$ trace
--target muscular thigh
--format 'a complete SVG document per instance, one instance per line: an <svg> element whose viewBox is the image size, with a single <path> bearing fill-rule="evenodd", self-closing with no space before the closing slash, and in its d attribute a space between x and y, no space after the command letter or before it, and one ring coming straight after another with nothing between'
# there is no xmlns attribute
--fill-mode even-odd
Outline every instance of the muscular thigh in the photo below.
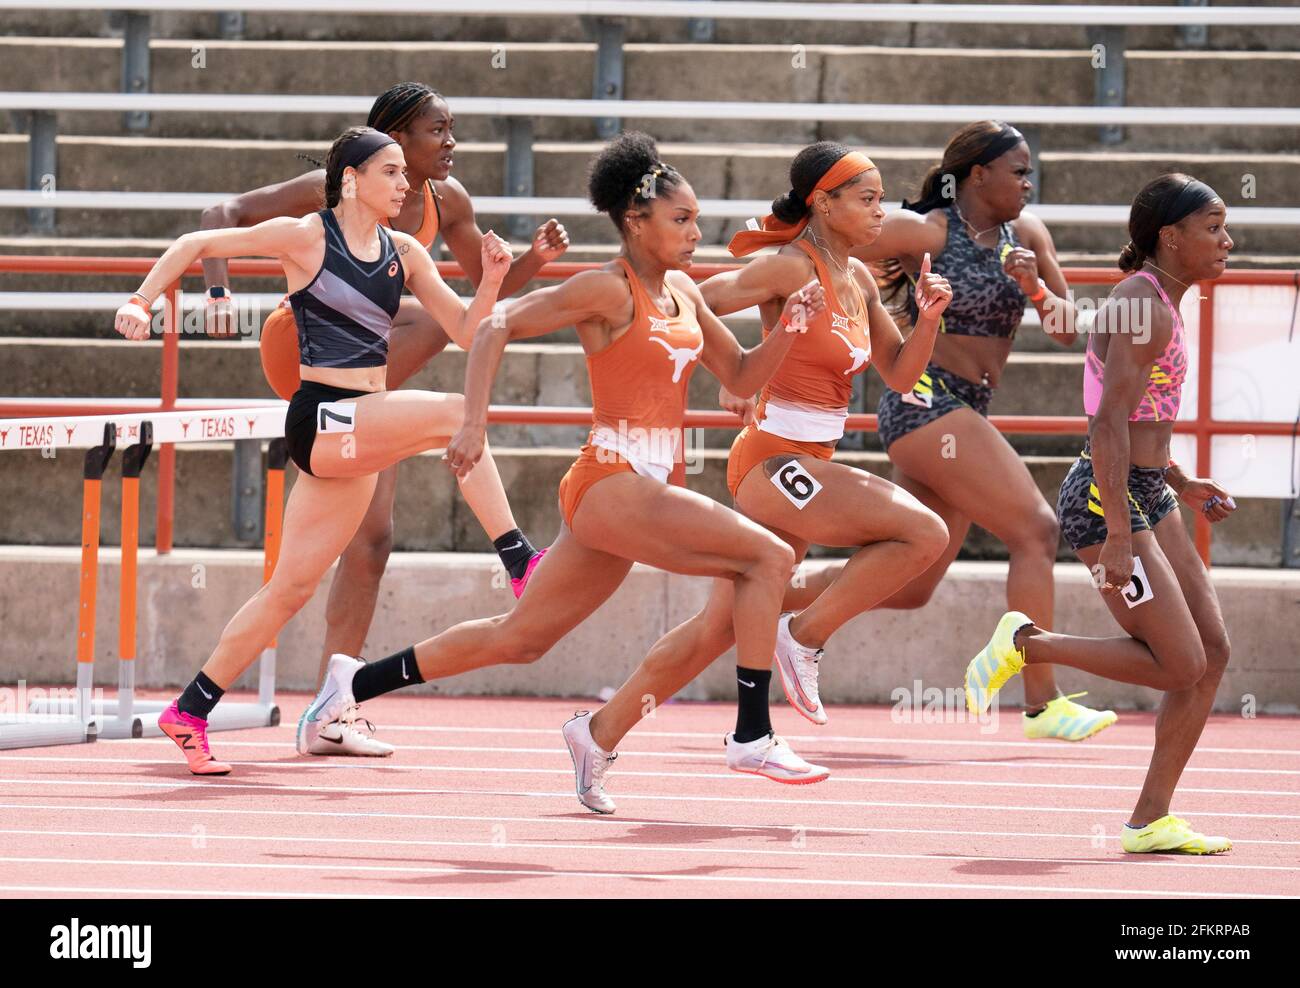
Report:
<svg viewBox="0 0 1300 988"><path fill-rule="evenodd" d="M898 439L890 447L888 455L897 468L926 487L962 515L1007 542L1016 540L1016 520L1051 512L1024 462L997 429L972 409L961 409L934 421Z"/></svg>
<svg viewBox="0 0 1300 988"><path fill-rule="evenodd" d="M463 420L463 398L459 395L414 390L377 392L346 401L355 403L351 432L318 432L312 448L311 470L319 477L343 477L378 472L408 456L429 448L433 437L454 435Z"/></svg>
<svg viewBox="0 0 1300 988"><path fill-rule="evenodd" d="M1123 597L1104 596L1103 599L1115 620L1126 633L1148 645L1159 658L1183 649L1198 637L1197 627L1173 567L1151 530L1133 534L1134 557L1141 559L1151 599L1130 607ZM1091 569L1097 566L1102 548L1099 544L1078 549L1077 556Z"/></svg>
<svg viewBox="0 0 1300 988"><path fill-rule="evenodd" d="M377 480L374 474L348 479L324 479L300 472L290 492L285 511L282 545L273 578L279 580L319 579L339 555L355 534L370 504Z"/></svg>
<svg viewBox="0 0 1300 988"><path fill-rule="evenodd" d="M913 495L885 479L845 465L808 456L776 456L764 461L747 474L737 492L737 507L749 517L769 527L789 533L803 542L846 548L898 538L927 511ZM816 488L800 477L800 472L816 481ZM790 463L796 463L799 471L791 470Z"/></svg>
<svg viewBox="0 0 1300 988"><path fill-rule="evenodd" d="M1173 511L1154 526L1155 537L1171 566L1203 642L1207 647L1220 646L1226 651L1228 638L1220 606L1210 575L1189 538L1179 511Z"/></svg>
<svg viewBox="0 0 1300 988"><path fill-rule="evenodd" d="M573 534L588 546L672 572L691 575L728 576L742 571L761 546L770 544L772 536L757 523L715 501L692 491L660 483L630 472L613 475L590 487L573 518Z"/></svg>

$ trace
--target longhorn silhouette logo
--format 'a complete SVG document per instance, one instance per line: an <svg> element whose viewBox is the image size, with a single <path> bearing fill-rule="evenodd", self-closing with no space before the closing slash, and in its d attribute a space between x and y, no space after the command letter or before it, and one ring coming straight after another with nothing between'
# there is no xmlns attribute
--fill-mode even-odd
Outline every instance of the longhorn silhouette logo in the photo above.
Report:
<svg viewBox="0 0 1300 988"><path fill-rule="evenodd" d="M851 367L843 373L846 375L851 375L857 372L866 364L870 357L870 349L857 347L843 334L832 328L832 333L844 341L849 350L849 354L853 361Z"/></svg>
<svg viewBox="0 0 1300 988"><path fill-rule="evenodd" d="M668 353L669 359L673 361L674 367L673 383L679 383L683 372L690 362L698 358L703 348L703 340L696 349L682 348L674 348L665 340L652 336L652 341L662 346Z"/></svg>

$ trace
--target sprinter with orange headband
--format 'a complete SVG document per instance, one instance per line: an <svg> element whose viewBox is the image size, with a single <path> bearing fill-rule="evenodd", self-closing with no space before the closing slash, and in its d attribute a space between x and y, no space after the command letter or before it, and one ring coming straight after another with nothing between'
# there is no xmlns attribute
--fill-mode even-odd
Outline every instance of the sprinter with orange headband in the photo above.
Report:
<svg viewBox="0 0 1300 988"><path fill-rule="evenodd" d="M769 336L785 303L811 276L825 289L826 309L811 321L762 391L754 418L733 442L726 479L739 511L786 540L800 560L812 542L857 549L837 579L805 610L781 615L774 654L787 698L803 716L819 724L826 721L817 686L818 659L829 636L844 623L890 595L933 562L948 542L943 520L906 492L883 479L830 460L843 431L854 378L873 359L887 384L911 388L923 371L950 291L943 278L923 271L916 292L921 316L916 331L906 343L884 307L865 265L849 258L851 248L873 241L884 218L880 173L868 157L839 144L823 141L801 150L790 165L791 191L775 201L760 230L737 233L728 248L739 257L769 245L780 250L704 282L700 291L709 307L721 315L757 305ZM564 732L576 765L607 764L617 743L643 716L646 695L660 702L672 696L736 641L731 583L716 579L706 608L660 640L633 676L601 710L571 720ZM739 755L760 755L778 743L767 710L772 654L751 656L738 656L738 727L726 750L729 767L793 785L823 780L828 770L793 774L777 762L754 767ZM584 778L579 768L578 793L581 803L596 812L614 812L601 780Z"/></svg>
<svg viewBox="0 0 1300 988"><path fill-rule="evenodd" d="M334 705L358 702L405 686L494 664L534 662L613 594L637 561L671 572L714 577L732 587L727 621L735 625L738 651L746 668L770 665L782 597L795 555L781 539L746 517L700 494L667 483L674 464L681 461L686 390L693 367L701 362L734 392L752 394L771 376L802 332L821 317L826 293L816 281L790 288L785 304L773 310L773 329L759 345L746 351L706 304L686 273L699 238L697 197L680 172L660 160L655 143L645 134L625 133L606 146L593 162L588 184L591 203L612 218L623 246L614 261L506 305L503 318L479 325L468 362L465 426L446 448L450 467L462 474L481 457L490 386L506 343L575 325L587 357L593 400L593 429L588 443L559 486L559 506L565 524L519 604L507 615L462 623L385 659L364 665L334 658L328 680L306 717L328 717ZM813 776L817 771L776 738L745 746L728 737L729 761L742 770ZM597 793L611 758L576 756L580 790ZM578 718L564 732L590 750L585 718Z"/></svg>

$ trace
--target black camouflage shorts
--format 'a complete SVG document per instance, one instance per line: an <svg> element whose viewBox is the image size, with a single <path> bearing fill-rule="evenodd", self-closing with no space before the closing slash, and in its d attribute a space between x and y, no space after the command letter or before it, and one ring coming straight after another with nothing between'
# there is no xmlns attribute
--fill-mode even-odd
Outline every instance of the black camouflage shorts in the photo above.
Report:
<svg viewBox="0 0 1300 988"><path fill-rule="evenodd" d="M903 394L887 388L878 403L878 432L886 450L899 438L951 412L964 408L971 408L982 416L987 416L987 408L995 390L987 385L974 383L930 363L912 391Z"/></svg>
<svg viewBox="0 0 1300 988"><path fill-rule="evenodd" d="M1108 535L1089 450L1085 448L1068 472L1061 488L1057 506L1057 515L1062 534L1074 550L1103 543ZM1130 466L1127 487L1131 533L1149 530L1178 507L1177 499L1166 483L1164 468Z"/></svg>

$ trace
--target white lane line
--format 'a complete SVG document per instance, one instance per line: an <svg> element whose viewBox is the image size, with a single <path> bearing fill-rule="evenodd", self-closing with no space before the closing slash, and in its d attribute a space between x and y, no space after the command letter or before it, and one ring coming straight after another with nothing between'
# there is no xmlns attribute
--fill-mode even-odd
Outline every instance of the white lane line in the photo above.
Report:
<svg viewBox="0 0 1300 988"><path fill-rule="evenodd" d="M561 843L545 840L523 841L488 840L484 841L303 836L193 833L88 831L0 829L0 835L49 836L119 839L173 839L193 846L197 841L213 841L283 843L313 843L350 846L359 844L403 848L417 846L451 848L506 848L545 852L556 849L723 855L765 855L936 862L991 862L1152 867L1207 868L1203 860L1159 860L1152 856L1128 856L1124 858L1066 858L1031 856L971 855L940 853L910 853L827 851L810 849L691 847L629 844ZM1212 868L1236 870L1300 872L1300 867L1275 865L1238 864L1217 857Z"/></svg>
<svg viewBox="0 0 1300 988"><path fill-rule="evenodd" d="M357 893L331 893L316 891L277 891L273 892L223 889L148 888L128 887L74 886L0 885L0 891L17 892L42 892L68 894L137 895L172 899L176 897L199 898L217 897L222 898L253 898L356 899L419 899L466 898L463 896L448 896L426 895L421 896L380 893L363 894Z"/></svg>
<svg viewBox="0 0 1300 988"><path fill-rule="evenodd" d="M746 831L823 833L835 836L891 834L929 836L994 837L1045 839L1119 841L1118 824L1115 835L1088 833L1023 832L949 829L834 826L803 826L784 824L728 822L723 824L686 821L663 821L624 816L605 816L578 811L562 816L526 816L402 813L378 811L323 811L224 808L193 806L177 807L14 803L0 803L0 809L98 813L211 815L222 816L255 816L374 820L398 820L485 823L512 823L546 826L550 824L611 827L669 827L715 831L723 830ZM1233 838L1234 845L1245 844L1300 846L1300 840L1243 839ZM737 832L736 837L748 836Z"/></svg>
<svg viewBox="0 0 1300 988"><path fill-rule="evenodd" d="M1079 759L1057 762L1025 762L1013 760L979 760L936 758L923 759L903 758L880 758L849 754L816 754L816 762L848 761L871 764L930 767L957 766L980 768L996 767L1029 770L1041 769L1052 770L1064 769L1110 771L1147 771L1149 763L1097 763ZM424 751L443 752L502 753L526 755L541 754L567 756L566 750L559 746L549 748L489 746L431 745L401 744L399 752ZM619 749L619 759L638 758L670 758L688 760L722 761L722 755L715 753L677 751L670 749L648 751ZM1252 774L1300 777L1300 769L1226 768L1188 766L1184 771L1217 774ZM282 741L236 741L222 737L218 742L220 747L284 750L287 745ZM132 743L169 746L174 743L166 738L114 740L113 745ZM363 764L367 759L356 759L357 764ZM10 756L0 755L0 762Z"/></svg>
<svg viewBox="0 0 1300 988"><path fill-rule="evenodd" d="M818 879L708 875L686 875L646 872L612 872L554 869L542 866L536 869L518 868L463 868L455 867L274 863L102 859L98 858L55 858L0 856L0 863L72 865L95 867L214 869L272 871L323 871L333 873L514 876L540 878L564 878L613 879L795 886L929 889L1089 894L1094 895L1133 895L1147 897L1176 897L1292 899L1300 896L1243 892L1163 890L1056 886L874 881L853 879Z"/></svg>
<svg viewBox="0 0 1300 988"><path fill-rule="evenodd" d="M1047 742L1040 740L1003 741L956 738L951 740L928 738L827 735L796 735L783 733L782 737L791 742L841 742L859 744L929 745L956 747L1010 747L1042 750ZM559 723L555 727L539 728L428 725L379 725L381 732L400 731L439 733L532 734L553 734L559 731ZM725 732L667 732L636 729L637 736L700 740L716 745ZM1300 749L1234 748L1198 746L1197 752L1235 755L1264 754L1300 756ZM1077 743L1089 750L1124 750L1150 752L1151 744L1115 744L1090 739ZM280 730L295 730L295 724L281 723Z"/></svg>
<svg viewBox="0 0 1300 988"><path fill-rule="evenodd" d="M210 787L214 789L249 790L260 792L294 792L308 794L340 793L426 796L435 795L481 797L489 796L556 799L561 797L561 793L499 790L468 790L441 788L365 787L278 784L274 783L239 783L214 779L203 781L178 780L173 782L28 779L0 779L0 785L10 784L20 787L39 786L77 786L175 790L186 788ZM783 805L806 808L828 806L912 808L937 809L949 812L955 808L952 803L909 803L880 801L817 799L813 801L797 797L770 797L763 800L766 806ZM754 798L688 795L614 793L618 799L666 802L700 802L753 804ZM981 804L961 804L964 810L1030 811L1065 813L1105 813L1128 814L1130 809L1105 808L1035 807ZM1267 814L1236 811L1224 812L1184 809L1179 810L1187 816L1284 820L1300 820L1299 814ZM23 792L0 792L0 797L22 796Z"/></svg>
<svg viewBox="0 0 1300 988"><path fill-rule="evenodd" d="M543 768L447 765L416 765L394 764L372 760L364 764L327 760L309 762L295 759L278 761L230 761L231 765L250 769L364 771L411 773L426 772L445 773L572 775L572 768ZM843 784L892 785L951 787L1050 789L1073 791L1134 791L1136 784L1115 785L1099 784L898 778L833 775L826 781ZM110 760L99 757L65 756L9 756L2 760L9 762L66 763L85 763L102 766L118 764L181 766L179 758L151 759L126 757ZM617 776L656 779L693 779L722 781L730 785L749 784L744 775L734 772L684 772L619 770ZM1300 790L1234 789L1179 787L1180 794L1233 795L1300 798Z"/></svg>

